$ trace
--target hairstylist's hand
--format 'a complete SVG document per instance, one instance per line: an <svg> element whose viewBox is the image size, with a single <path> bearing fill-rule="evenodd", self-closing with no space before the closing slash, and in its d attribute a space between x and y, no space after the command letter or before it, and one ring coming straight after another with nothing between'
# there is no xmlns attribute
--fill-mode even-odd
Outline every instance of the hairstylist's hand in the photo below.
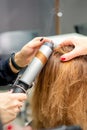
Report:
<svg viewBox="0 0 87 130"><path fill-rule="evenodd" d="M3 124L9 123L10 121L14 120L19 112L21 107L22 107L24 100L26 100L27 97L26 94L19 93L5 92L4 93L0 93L0 117L1 119Z"/></svg>
<svg viewBox="0 0 87 130"><path fill-rule="evenodd" d="M62 55L60 59L63 61L67 61L78 56L79 56L87 54L87 37L74 37L76 38L71 38L66 40L61 43L60 44L59 46L61 47L69 45L74 45L75 47L72 51L63 55Z"/></svg>
<svg viewBox="0 0 87 130"><path fill-rule="evenodd" d="M51 40L45 37L41 38L43 37L37 37L35 38L26 44L20 51L16 53L15 57L15 61L19 66L24 67L29 64L29 63L33 57L34 57L41 45L45 43L46 42L51 42Z"/></svg>
<svg viewBox="0 0 87 130"><path fill-rule="evenodd" d="M24 127L19 125L9 124L5 127L5 130L36 130L34 129L30 126L24 126Z"/></svg>

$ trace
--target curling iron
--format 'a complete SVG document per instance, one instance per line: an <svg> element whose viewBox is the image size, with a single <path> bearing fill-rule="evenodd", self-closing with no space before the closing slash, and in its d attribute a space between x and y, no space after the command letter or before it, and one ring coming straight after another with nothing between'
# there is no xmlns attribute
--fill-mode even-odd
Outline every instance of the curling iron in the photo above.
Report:
<svg viewBox="0 0 87 130"><path fill-rule="evenodd" d="M26 92L30 87L31 89L32 84L36 77L40 72L46 63L51 54L52 54L53 50L53 45L54 44L50 43L46 42L48 43L44 43L40 48L36 55L28 66L25 70L23 74L20 79L19 79L17 84L13 86L13 93L26 93Z"/></svg>

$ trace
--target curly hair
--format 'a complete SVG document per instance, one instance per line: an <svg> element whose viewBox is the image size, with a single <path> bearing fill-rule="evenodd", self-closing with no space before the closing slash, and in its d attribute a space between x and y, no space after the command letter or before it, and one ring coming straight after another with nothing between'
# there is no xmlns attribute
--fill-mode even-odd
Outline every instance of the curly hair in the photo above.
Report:
<svg viewBox="0 0 87 130"><path fill-rule="evenodd" d="M55 49L53 53L50 57L47 63L37 78L35 82L35 87L32 99L32 109L33 123L34 127L38 129L41 128L55 128L62 125L68 125L66 126L73 125L78 125L82 127L84 129L82 130L87 130L87 55L78 57L66 62L62 62L60 61L60 57L61 55L70 51L73 49L73 46L66 46L68 47L63 47L59 49L57 48Z"/></svg>

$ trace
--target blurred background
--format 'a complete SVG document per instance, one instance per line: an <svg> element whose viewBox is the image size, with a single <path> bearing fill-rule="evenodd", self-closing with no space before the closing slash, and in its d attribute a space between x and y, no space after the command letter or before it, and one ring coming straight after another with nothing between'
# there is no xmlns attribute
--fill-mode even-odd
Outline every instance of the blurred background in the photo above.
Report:
<svg viewBox="0 0 87 130"><path fill-rule="evenodd" d="M87 10L86 4L87 6L87 0L81 1L83 0L0 0L0 52L1 54L6 52L17 51L27 42L33 38L37 36L50 36L62 34L73 33L75 32L87 35L87 18L86 14Z"/></svg>
<svg viewBox="0 0 87 130"><path fill-rule="evenodd" d="M39 32L40 35L45 35L47 36L54 35L58 32L55 31L59 29L57 27L56 29L56 24L59 24L60 32L61 33L70 33L75 31L74 28L75 25L87 23L87 19L86 15L87 9L86 4L87 6L87 0L81 1L83 0L0 0L0 33L9 31L22 30L27 30L31 31L33 30ZM56 18L57 16L58 18L58 19Z"/></svg>
<svg viewBox="0 0 87 130"><path fill-rule="evenodd" d="M81 1L83 0L0 0L0 51L1 55L3 52L5 53L13 51L17 51L27 42L33 38L37 36L50 36L62 34L73 33L75 32L87 35L87 18L86 14L87 10L86 4L87 6L87 0Z"/></svg>
<svg viewBox="0 0 87 130"><path fill-rule="evenodd" d="M22 46L32 39L37 36L48 36L46 37L53 36L64 35L68 34L75 33L86 35L87 35L87 0L0 0L0 56L4 58L6 58L9 54L13 52L17 52ZM27 122L31 122L30 113L31 110L29 105L29 101L26 101L26 102L21 112L16 120L16 123L24 125ZM30 90L28 94L29 96L32 94L32 90ZM1 89L1 92L3 88L5 89L6 88L2 86Z"/></svg>

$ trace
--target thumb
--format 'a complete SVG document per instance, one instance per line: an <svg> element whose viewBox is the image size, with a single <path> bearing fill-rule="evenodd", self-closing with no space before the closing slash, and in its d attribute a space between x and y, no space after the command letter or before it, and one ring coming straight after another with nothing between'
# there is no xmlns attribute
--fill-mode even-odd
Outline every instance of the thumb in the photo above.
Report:
<svg viewBox="0 0 87 130"><path fill-rule="evenodd" d="M63 61L68 61L78 56L78 51L75 49L73 50L72 51L65 54L60 57L60 60Z"/></svg>

